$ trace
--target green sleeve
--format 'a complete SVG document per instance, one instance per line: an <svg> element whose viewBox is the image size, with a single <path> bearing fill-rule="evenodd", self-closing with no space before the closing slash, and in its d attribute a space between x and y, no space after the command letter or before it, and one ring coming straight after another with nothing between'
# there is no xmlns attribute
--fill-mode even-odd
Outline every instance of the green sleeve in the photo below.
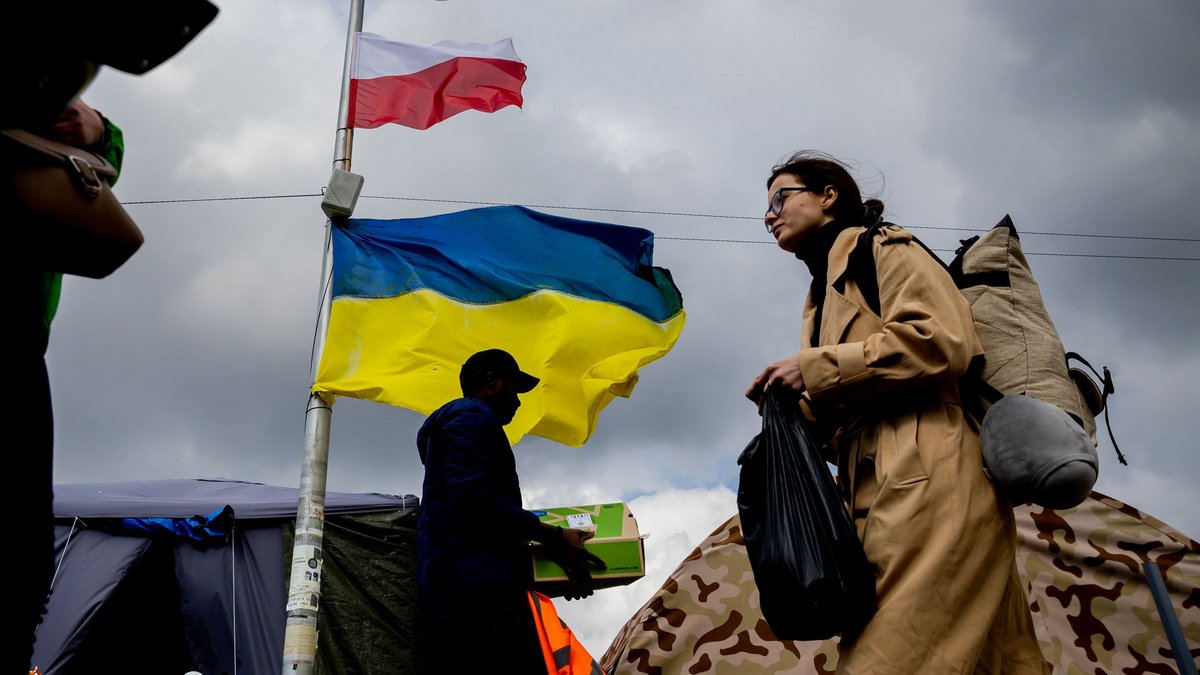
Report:
<svg viewBox="0 0 1200 675"><path fill-rule="evenodd" d="M42 285L42 291L46 301L46 309L44 317L44 324L47 331L48 332L56 314L61 294L62 278L63 274L54 272L41 272L43 278Z"/></svg>
<svg viewBox="0 0 1200 675"><path fill-rule="evenodd" d="M116 168L118 175L111 179L110 186L115 185L121 171L125 148L122 130L110 120L101 113L101 118L105 127L103 136L100 142L88 149L103 157Z"/></svg>

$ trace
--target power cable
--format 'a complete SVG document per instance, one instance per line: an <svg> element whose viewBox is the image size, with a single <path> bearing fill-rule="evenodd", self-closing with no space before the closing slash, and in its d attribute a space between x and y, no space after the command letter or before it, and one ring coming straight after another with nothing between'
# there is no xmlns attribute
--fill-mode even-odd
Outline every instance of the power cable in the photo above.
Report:
<svg viewBox="0 0 1200 675"><path fill-rule="evenodd" d="M545 208L567 210L619 213L647 215L660 215L720 219L728 219L761 221L763 217L716 214L621 209L533 204L519 204L531 208ZM1186 238L1122 235L1109 235L1090 233L1065 233L1022 230L1021 234L1033 235L1093 238L1189 242L1200 243L1200 238ZM446 203L467 205L506 206L519 205L510 203L391 196L363 195L360 198ZM977 232L985 232L987 229L928 226L915 226L907 229Z"/></svg>
<svg viewBox="0 0 1200 675"><path fill-rule="evenodd" d="M322 197L320 193L314 194L299 194L277 195L247 196L203 198L157 200L125 201L121 201L123 205L136 205L159 204L211 202L247 200L299 198Z"/></svg>
<svg viewBox="0 0 1200 675"><path fill-rule="evenodd" d="M529 208L666 216L757 221L761 217L718 214L570 206L546 204L521 204ZM302 198L321 197L320 193L294 194L155 200L126 201L123 205L141 205ZM1068 233L1025 230L1021 234L1030 235L1071 237L1124 240L1160 241L1200 243L1200 238L1165 237L1138 235L1115 235L1088 233ZM1095 258L1177 261L1200 261L1200 257L1147 256L1035 252L1026 251L1026 255ZM470 200L461 200L375 195L361 195L361 198L481 206L511 206L517 204ZM678 237L655 235L657 240L691 241L712 243L775 244L769 241L692 237ZM982 229L929 226L914 226L908 229L971 232L986 232ZM939 252L953 252L953 249L932 249Z"/></svg>
<svg viewBox="0 0 1200 675"><path fill-rule="evenodd" d="M1024 255L1071 257L1151 260L1180 261L1200 261L1200 257L1175 257L1120 255L1094 254L1035 252L1024 251ZM703 238L685 237L676 237L655 235L655 240L667 240L750 244L775 245L775 241L736 240L730 239ZM941 253L955 253L956 249L931 248L930 250Z"/></svg>

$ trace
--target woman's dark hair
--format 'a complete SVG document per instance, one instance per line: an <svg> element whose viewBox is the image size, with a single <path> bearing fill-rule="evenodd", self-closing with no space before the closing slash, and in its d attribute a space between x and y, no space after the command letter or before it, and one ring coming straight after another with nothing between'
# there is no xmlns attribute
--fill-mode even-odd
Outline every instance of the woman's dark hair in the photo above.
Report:
<svg viewBox="0 0 1200 675"><path fill-rule="evenodd" d="M768 188L781 173L794 176L818 193L828 186L835 187L838 196L830 212L835 219L842 222L866 221L873 222L883 216L884 202L874 198L863 201L859 187L843 162L827 154L811 150L803 150L793 154L785 160L774 166L767 182Z"/></svg>

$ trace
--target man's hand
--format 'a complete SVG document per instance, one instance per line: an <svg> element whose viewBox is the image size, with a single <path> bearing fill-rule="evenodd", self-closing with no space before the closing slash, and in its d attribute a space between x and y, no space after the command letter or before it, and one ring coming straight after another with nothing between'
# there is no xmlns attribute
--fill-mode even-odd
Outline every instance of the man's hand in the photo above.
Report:
<svg viewBox="0 0 1200 675"><path fill-rule="evenodd" d="M594 536L594 532L571 528L565 529L553 526L547 526L546 537L540 541L546 548L547 556L562 567L567 574L569 581L569 587L563 596L568 600L581 599L592 595L590 565L599 570L608 569L603 560L585 548L584 542Z"/></svg>
<svg viewBox="0 0 1200 675"><path fill-rule="evenodd" d="M86 148L96 145L103 139L104 131L104 124L99 113L81 100L77 98L68 105L45 132L47 137L77 148Z"/></svg>

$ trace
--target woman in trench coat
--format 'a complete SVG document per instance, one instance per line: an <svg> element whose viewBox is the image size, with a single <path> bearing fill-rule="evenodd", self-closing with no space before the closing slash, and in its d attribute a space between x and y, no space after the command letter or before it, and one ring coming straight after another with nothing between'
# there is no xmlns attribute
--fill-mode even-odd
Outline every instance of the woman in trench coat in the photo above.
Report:
<svg viewBox="0 0 1200 675"><path fill-rule="evenodd" d="M838 465L838 480L868 558L876 571L877 609L872 619L853 635L841 635L838 674L1044 673L1044 665L1032 627L1025 586L1016 569L1014 521L1010 503L989 482L983 470L977 424L964 412L957 381L981 350L967 303L942 266L901 227L883 226L873 241L881 317L871 310L846 266L859 235L882 215L883 203L872 199L864 205L858 186L842 163L821 153L799 152L773 168L768 184L768 208L764 221L780 248L805 262L813 279L805 305L800 352L770 363L753 381L746 396L758 403L766 386L783 387L797 393Z"/></svg>

